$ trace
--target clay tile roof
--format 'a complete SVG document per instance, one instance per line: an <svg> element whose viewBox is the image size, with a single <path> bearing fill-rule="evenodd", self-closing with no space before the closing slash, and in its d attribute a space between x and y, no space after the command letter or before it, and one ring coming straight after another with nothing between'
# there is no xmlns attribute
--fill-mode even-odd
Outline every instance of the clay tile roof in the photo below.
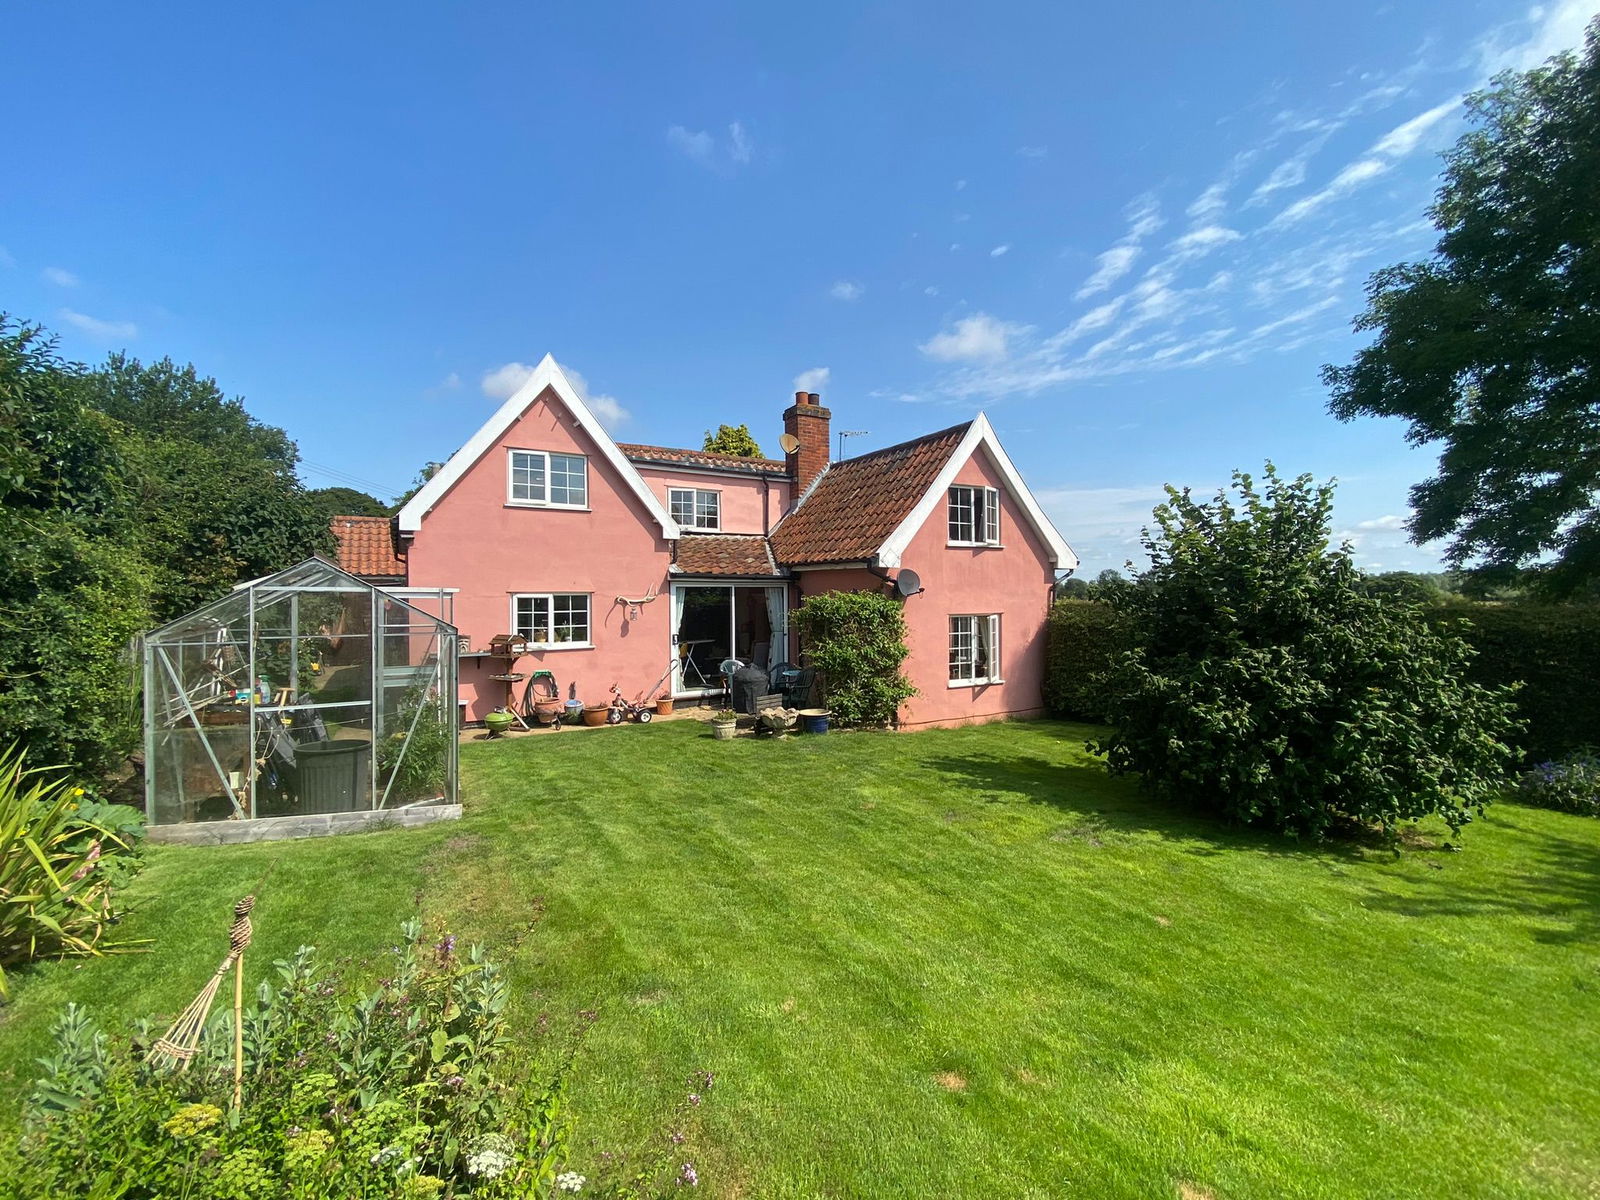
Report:
<svg viewBox="0 0 1600 1200"><path fill-rule="evenodd" d="M782 564L806 564L870 560L921 499L970 428L970 422L831 465L801 505L778 525L771 538L774 557Z"/></svg>
<svg viewBox="0 0 1600 1200"><path fill-rule="evenodd" d="M384 517L338 515L331 518L331 528L337 544L337 566L356 576L405 579L406 565L403 554L399 549L394 518Z"/></svg>
<svg viewBox="0 0 1600 1200"><path fill-rule="evenodd" d="M787 464L782 460L743 457L714 452L636 444L617 443L619 449L630 461L686 465L756 474L787 475Z"/></svg>
<svg viewBox="0 0 1600 1200"><path fill-rule="evenodd" d="M775 576L778 572L767 546L767 539L760 535L729 535L686 532L677 544L674 572L688 575Z"/></svg>

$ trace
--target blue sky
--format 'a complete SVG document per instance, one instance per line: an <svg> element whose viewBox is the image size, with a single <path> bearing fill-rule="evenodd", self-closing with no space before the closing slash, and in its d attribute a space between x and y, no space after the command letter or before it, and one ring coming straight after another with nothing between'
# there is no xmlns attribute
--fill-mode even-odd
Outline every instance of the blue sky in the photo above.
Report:
<svg viewBox="0 0 1600 1200"><path fill-rule="evenodd" d="M745 422L773 452L781 409L797 384L823 393L856 452L948 426L983 408L1091 574L1127 559L1164 481L1208 489L1263 461L1342 480L1337 520L1372 568L1431 568L1437 556L1404 542L1406 488L1429 473L1434 455L1407 449L1398 423L1334 423L1316 372L1360 345L1348 330L1369 271L1432 247L1423 212L1437 184L1438 152L1463 131L1459 97L1500 67L1525 67L1578 42L1594 0L1537 7L1497 0L1422 0L1362 6L1258 2L1238 5L318 5L31 5L12 9L0 55L0 94L14 131L0 178L0 307L54 327L68 355L93 362L109 349L192 362L300 442L309 485L350 482L386 497L463 442L546 350L580 374L595 406L622 439L691 445L720 421Z"/></svg>

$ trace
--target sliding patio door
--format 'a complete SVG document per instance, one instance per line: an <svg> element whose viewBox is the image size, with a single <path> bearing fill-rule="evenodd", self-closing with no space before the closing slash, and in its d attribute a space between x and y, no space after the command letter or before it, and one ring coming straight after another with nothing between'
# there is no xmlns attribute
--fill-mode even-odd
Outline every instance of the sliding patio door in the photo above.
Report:
<svg viewBox="0 0 1600 1200"><path fill-rule="evenodd" d="M718 585L686 584L672 586L674 648L677 652L673 691L680 696L695 696L723 690L725 685L720 665L730 658L768 668L784 658L786 651L786 587L755 584Z"/></svg>

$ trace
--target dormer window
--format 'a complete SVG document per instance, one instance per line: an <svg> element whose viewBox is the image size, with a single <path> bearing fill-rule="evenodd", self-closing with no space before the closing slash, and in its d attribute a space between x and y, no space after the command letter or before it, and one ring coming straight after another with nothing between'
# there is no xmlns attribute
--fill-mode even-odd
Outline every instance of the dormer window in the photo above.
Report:
<svg viewBox="0 0 1600 1200"><path fill-rule="evenodd" d="M587 461L583 455L527 450L509 450L508 455L508 503L514 505L578 508L587 507Z"/></svg>
<svg viewBox="0 0 1600 1200"><path fill-rule="evenodd" d="M713 490L678 488L671 488L668 493L670 512L673 520L683 528L715 531L720 529L720 492Z"/></svg>
<svg viewBox="0 0 1600 1200"><path fill-rule="evenodd" d="M999 545L999 492L995 488L958 485L950 488L948 494L948 542L953 545Z"/></svg>

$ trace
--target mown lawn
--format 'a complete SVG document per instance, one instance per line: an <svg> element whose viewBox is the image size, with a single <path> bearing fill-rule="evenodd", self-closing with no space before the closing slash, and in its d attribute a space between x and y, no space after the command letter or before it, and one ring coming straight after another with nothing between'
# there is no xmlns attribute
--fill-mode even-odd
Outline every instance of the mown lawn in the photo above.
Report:
<svg viewBox="0 0 1600 1200"><path fill-rule="evenodd" d="M1457 853L1432 829L1402 856L1345 845L1302 848L1158 807L1086 756L1087 728L1046 722L935 732L719 743L688 722L470 745L462 755L468 817L453 825L260 847L153 850L126 934L156 938L153 954L45 967L18 981L15 1004L0 1012L0 1094L18 1097L51 1015L72 998L113 1019L181 1007L214 966L231 901L272 866L257 911L258 948L281 955L303 941L359 957L391 943L398 920L417 909L465 936L504 943L541 910L545 914L513 959L520 1020L598 1007L574 1096L583 1155L634 1144L657 1129L695 1068L717 1073L694 1153L706 1195L785 1197L1596 1197L1600 1181L1600 822L1505 805L1468 830Z"/></svg>

